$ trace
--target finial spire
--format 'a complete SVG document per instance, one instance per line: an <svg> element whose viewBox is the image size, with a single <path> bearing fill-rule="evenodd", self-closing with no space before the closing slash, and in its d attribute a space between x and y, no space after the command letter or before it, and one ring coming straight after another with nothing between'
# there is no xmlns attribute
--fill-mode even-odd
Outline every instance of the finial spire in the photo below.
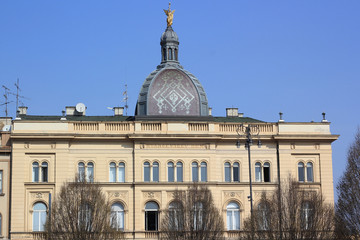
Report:
<svg viewBox="0 0 360 240"><path fill-rule="evenodd" d="M167 16L167 27L171 27L171 26L173 23L173 17L175 10L171 11L171 2L169 2L169 5L168 10L163 9L165 10L164 11Z"/></svg>

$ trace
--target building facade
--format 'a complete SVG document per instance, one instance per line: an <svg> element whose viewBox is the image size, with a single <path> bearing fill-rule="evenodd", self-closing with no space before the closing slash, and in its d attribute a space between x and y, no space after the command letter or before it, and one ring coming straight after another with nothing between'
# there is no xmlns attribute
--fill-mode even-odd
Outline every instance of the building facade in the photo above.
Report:
<svg viewBox="0 0 360 240"><path fill-rule="evenodd" d="M226 117L212 117L205 91L198 79L180 65L178 58L179 52L179 39L169 23L167 28L161 37L161 63L145 80L140 92L134 116L123 116L123 108L114 108L114 116L86 116L86 107L82 104L66 108L66 113L62 116L36 116L27 114L27 108L21 108L19 117L13 121L13 128L11 134L12 152L11 239L33 239L36 234L42 231L50 203L55 198L62 184L73 179L79 173L101 185L102 189L113 205L113 209L118 215L118 228L124 231L127 237L133 239L156 239L164 210L168 209L176 189L185 189L194 182L205 185L211 190L216 206L220 210L224 220L227 238L236 237L250 211L249 194L249 167L252 173L253 197L254 206L258 205L263 191L273 191L281 179L286 179L290 174L308 189L321 192L329 203L334 203L331 143L339 137L330 133L330 123L326 121L306 123L266 122L242 116L236 108L226 109ZM248 126L254 133L254 140L261 140L262 144L261 149L254 145L251 149L251 161L249 166L248 151L245 146L245 130Z"/></svg>

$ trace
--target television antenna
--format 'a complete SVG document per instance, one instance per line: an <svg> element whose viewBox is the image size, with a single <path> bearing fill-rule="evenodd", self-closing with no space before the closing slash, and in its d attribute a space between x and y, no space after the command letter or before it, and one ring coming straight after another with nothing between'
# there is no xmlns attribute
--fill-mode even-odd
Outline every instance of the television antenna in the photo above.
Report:
<svg viewBox="0 0 360 240"><path fill-rule="evenodd" d="M0 106L5 105L5 115L7 119L8 115L8 104L14 102L12 101L8 101L8 96L10 92L10 89L8 88L4 85L1 86L4 88L4 92L5 92L3 96L4 96L5 100L6 101L2 104L0 104Z"/></svg>
<svg viewBox="0 0 360 240"><path fill-rule="evenodd" d="M124 99L123 97L123 102L125 102L125 107L124 105L125 110L125 114L127 117L128 103L128 97L127 88L127 84L125 84L125 91L123 93Z"/></svg>
<svg viewBox="0 0 360 240"><path fill-rule="evenodd" d="M19 103L22 105L24 105L24 104L21 100L21 99L25 99L30 100L30 99L24 96L20 95L19 94L20 90L21 91L19 83L19 78L18 78L16 83L14 84L17 90L16 89L16 94L11 92L8 92L11 94L15 96L16 96L16 112L18 111Z"/></svg>

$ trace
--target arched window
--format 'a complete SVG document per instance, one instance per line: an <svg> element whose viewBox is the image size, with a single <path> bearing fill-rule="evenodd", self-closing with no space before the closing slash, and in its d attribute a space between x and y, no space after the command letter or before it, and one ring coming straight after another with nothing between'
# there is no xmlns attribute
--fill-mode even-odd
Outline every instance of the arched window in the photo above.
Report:
<svg viewBox="0 0 360 240"><path fill-rule="evenodd" d="M259 162L256 162L255 165L255 181L258 182L270 182L270 164L269 162L265 162L263 165Z"/></svg>
<svg viewBox="0 0 360 240"><path fill-rule="evenodd" d="M83 162L79 162L81 163L78 163L78 167L79 181L82 181L80 182L84 181L85 173L85 164Z"/></svg>
<svg viewBox="0 0 360 240"><path fill-rule="evenodd" d="M158 162L154 162L153 165L153 181L155 182L159 182L159 164Z"/></svg>
<svg viewBox="0 0 360 240"><path fill-rule="evenodd" d="M198 182L198 164L197 162L193 162L192 165L192 181L194 182Z"/></svg>
<svg viewBox="0 0 360 240"><path fill-rule="evenodd" d="M125 164L124 162L120 162L118 168L118 182L125 182Z"/></svg>
<svg viewBox="0 0 360 240"><path fill-rule="evenodd" d="M201 182L206 182L207 180L207 163L205 162L201 162Z"/></svg>
<svg viewBox="0 0 360 240"><path fill-rule="evenodd" d="M48 164L47 162L43 162L41 165L41 176L42 182L48 182Z"/></svg>
<svg viewBox="0 0 360 240"><path fill-rule="evenodd" d="M240 180L240 170L239 163L234 163L233 166L233 181L235 182L239 182Z"/></svg>
<svg viewBox="0 0 360 240"><path fill-rule="evenodd" d="M308 161L306 169L307 171L307 181L309 182L313 182L313 165L310 161L309 163Z"/></svg>
<svg viewBox="0 0 360 240"><path fill-rule="evenodd" d="M231 166L229 162L226 162L224 165L225 178L225 182L231 182Z"/></svg>
<svg viewBox="0 0 360 240"><path fill-rule="evenodd" d="M124 208L122 204L118 203L114 203L111 207L111 214L110 223L112 228L123 231L124 229Z"/></svg>
<svg viewBox="0 0 360 240"><path fill-rule="evenodd" d="M240 230L240 208L238 204L234 202L230 202L227 206L226 211L227 209L227 230Z"/></svg>
<svg viewBox="0 0 360 240"><path fill-rule="evenodd" d="M32 167L32 181L35 182L39 182L39 163L37 162L33 162Z"/></svg>
<svg viewBox="0 0 360 240"><path fill-rule="evenodd" d="M116 182L116 163L112 162L110 164L109 177L109 181L112 182Z"/></svg>
<svg viewBox="0 0 360 240"><path fill-rule="evenodd" d="M46 221L47 209L46 205L40 201L33 206L33 231L44 231L44 226Z"/></svg>
<svg viewBox="0 0 360 240"><path fill-rule="evenodd" d="M265 202L261 202L258 206L258 219L259 229L262 230L269 230L270 211L270 209L269 205Z"/></svg>
<svg viewBox="0 0 360 240"><path fill-rule="evenodd" d="M183 180L183 166L182 162L177 162L176 166L177 182L182 182Z"/></svg>
<svg viewBox="0 0 360 240"><path fill-rule="evenodd" d="M264 162L263 168L264 182L270 182L270 163L266 162L265 164Z"/></svg>
<svg viewBox="0 0 360 240"><path fill-rule="evenodd" d="M300 162L298 164L298 178L299 182L304 182L305 180L305 172L304 163Z"/></svg>
<svg viewBox="0 0 360 240"><path fill-rule="evenodd" d="M145 182L149 182L150 180L150 163L148 162L144 162L144 180Z"/></svg>
<svg viewBox="0 0 360 240"><path fill-rule="evenodd" d="M90 161L87 165L86 181L87 180L89 182L93 182L94 180L94 164L91 162Z"/></svg>
<svg viewBox="0 0 360 240"><path fill-rule="evenodd" d="M148 231L157 231L158 229L158 215L159 207L157 203L153 202L147 202L145 206L145 230Z"/></svg>
<svg viewBox="0 0 360 240"><path fill-rule="evenodd" d="M182 213L182 204L179 202L174 201L169 204L169 228L173 230L179 230L183 229L183 225L184 221Z"/></svg>
<svg viewBox="0 0 360 240"><path fill-rule="evenodd" d="M166 50L167 49L163 48L163 60L166 61L167 59L166 54Z"/></svg>
<svg viewBox="0 0 360 240"><path fill-rule="evenodd" d="M261 165L261 163L257 162L255 165L255 181L257 182L261 182L262 180Z"/></svg>
<svg viewBox="0 0 360 240"><path fill-rule="evenodd" d="M312 227L313 216L313 212L314 210L311 203L307 201L302 204L301 215L301 225L302 229L308 230L309 229Z"/></svg>
<svg viewBox="0 0 360 240"><path fill-rule="evenodd" d="M168 162L168 182L174 182L174 163L172 162Z"/></svg>
<svg viewBox="0 0 360 240"><path fill-rule="evenodd" d="M172 54L172 50L170 47L168 50L168 58L169 60L173 60Z"/></svg>
<svg viewBox="0 0 360 240"><path fill-rule="evenodd" d="M111 162L109 168L109 181L112 182L125 182L125 163L121 162L117 166L115 162Z"/></svg>
<svg viewBox="0 0 360 240"><path fill-rule="evenodd" d="M175 51L175 60L178 61L178 49L176 47L174 51Z"/></svg>

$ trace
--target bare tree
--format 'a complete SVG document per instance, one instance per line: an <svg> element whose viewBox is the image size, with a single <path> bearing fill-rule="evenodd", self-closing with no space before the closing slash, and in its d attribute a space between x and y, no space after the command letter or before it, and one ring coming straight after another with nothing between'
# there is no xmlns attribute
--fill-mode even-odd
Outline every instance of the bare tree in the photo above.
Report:
<svg viewBox="0 0 360 240"><path fill-rule="evenodd" d="M359 239L360 235L360 129L358 129L355 139L348 151L347 160L347 164L346 169L338 184L337 189L339 194L338 200L336 206L336 217L337 223L336 229L337 239Z"/></svg>
<svg viewBox="0 0 360 240"><path fill-rule="evenodd" d="M185 191L176 190L174 193L174 200L170 203L169 208L165 213L165 215L162 221L161 229L163 233L162 239L181 240L189 239L196 240L215 240L223 238L224 225L223 220L219 211L214 204L211 192L206 186L194 184Z"/></svg>
<svg viewBox="0 0 360 240"><path fill-rule="evenodd" d="M45 227L45 233L40 237L44 239L65 240L94 240L117 239L123 238L123 233L116 230L116 219L111 214L111 207L104 194L99 184L87 181L85 177L79 177L81 178L76 178L74 182L66 182L61 188L54 202L52 203L51 208Z"/></svg>
<svg viewBox="0 0 360 240"><path fill-rule="evenodd" d="M310 240L333 239L334 231L334 208L330 204L326 204L320 192L315 190L304 189L299 183L290 178L283 182L273 194L269 195L263 193L260 203L254 209L253 214L253 218L249 217L244 224L244 235L243 239L287 239L298 240L303 239Z"/></svg>

